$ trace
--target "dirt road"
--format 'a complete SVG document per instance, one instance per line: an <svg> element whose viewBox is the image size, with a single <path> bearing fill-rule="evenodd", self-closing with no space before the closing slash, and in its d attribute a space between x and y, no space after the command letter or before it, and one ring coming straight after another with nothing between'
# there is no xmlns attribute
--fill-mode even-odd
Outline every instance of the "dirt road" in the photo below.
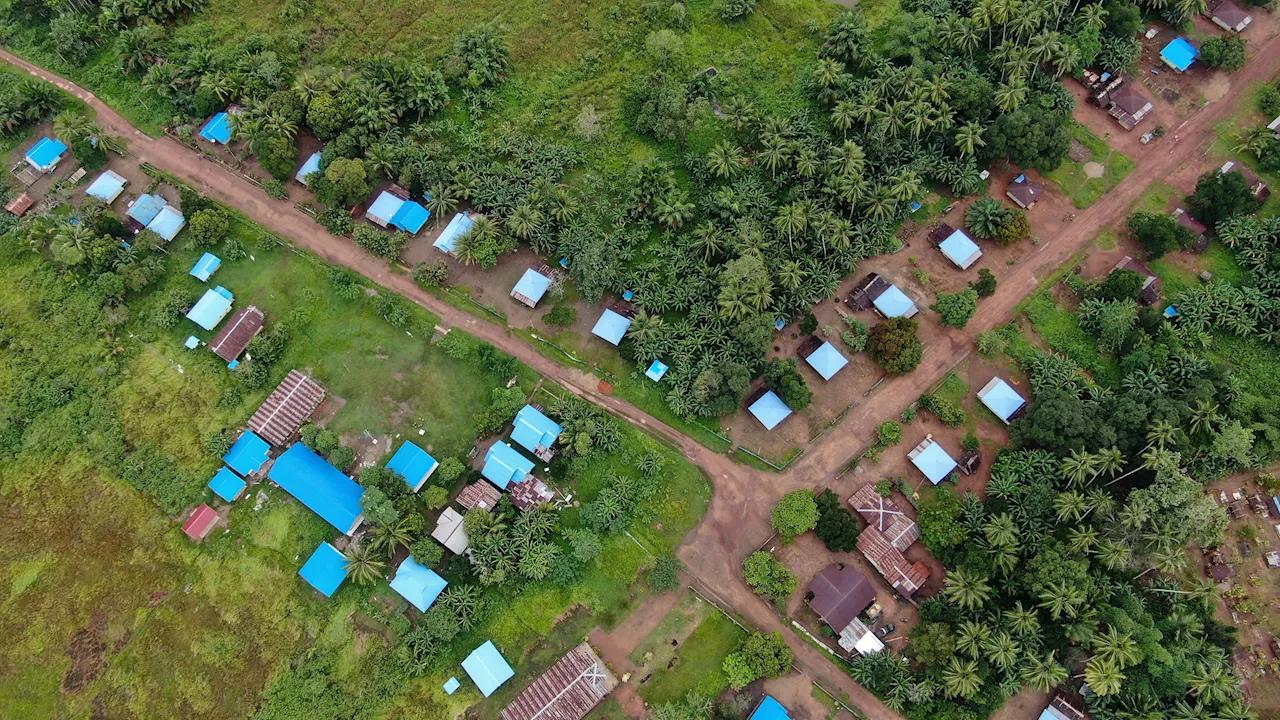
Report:
<svg viewBox="0 0 1280 720"><path fill-rule="evenodd" d="M769 511L783 493L801 487L821 487L829 483L848 459L866 443L878 422L899 416L903 408L970 353L977 333L1008 321L1018 303L1037 286L1043 276L1087 246L1101 228L1116 222L1151 183L1169 176L1187 162L1194 162L1212 139L1212 126L1233 112L1235 103L1251 101L1238 93L1202 109L1138 161L1138 168L1104 198L1080 214L1066 231L1041 243L1034 252L1002 278L996 295L983 301L965 330L948 331L926 349L921 367L909 375L888 381L784 474L769 474L746 467L708 449L624 401L597 391L596 377L552 363L502 327L480 320L431 296L404 275L389 272L386 262L367 254L345 238L333 237L285 201L271 200L248 181L167 138L154 139L142 133L88 91L0 49L0 58L56 85L91 105L105 129L129 140L130 154L186 181L206 195L234 207L273 232L334 263L346 266L435 313L444 325L462 328L505 351L578 395L670 441L706 472L716 489L707 515L681 546L678 553L699 590L739 613L763 631L781 630L795 652L797 666L829 688L845 694L871 720L894 720L900 717L828 661L828 657L783 628L783 620L743 582L737 569L741 560L770 536ZM1232 77L1232 88L1243 89L1256 79L1269 78L1280 66L1280 38L1273 38L1256 51L1246 69Z"/></svg>

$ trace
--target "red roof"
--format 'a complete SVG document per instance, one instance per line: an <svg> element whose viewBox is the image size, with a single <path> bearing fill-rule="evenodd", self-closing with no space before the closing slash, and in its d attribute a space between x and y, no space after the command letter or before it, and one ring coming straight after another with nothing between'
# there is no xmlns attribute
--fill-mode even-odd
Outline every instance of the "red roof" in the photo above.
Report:
<svg viewBox="0 0 1280 720"><path fill-rule="evenodd" d="M501 496L501 492L485 479L480 479L476 483L466 486L459 494L456 499L457 503L468 510L478 506L485 509L491 510L495 508Z"/></svg>
<svg viewBox="0 0 1280 720"><path fill-rule="evenodd" d="M809 602L810 607L830 626L839 633L875 599L875 591L865 576L849 565L832 564L819 573L809 585L809 589L813 594L813 598Z"/></svg>
<svg viewBox="0 0 1280 720"><path fill-rule="evenodd" d="M582 720L616 686L617 680L588 644L582 643L571 650L517 696L501 713L503 720Z"/></svg>
<svg viewBox="0 0 1280 720"><path fill-rule="evenodd" d="M284 445L293 433L297 431L324 398L325 392L321 386L308 376L296 370L292 370L247 422L248 428L273 445Z"/></svg>
<svg viewBox="0 0 1280 720"><path fill-rule="evenodd" d="M857 546L870 563L877 569L888 583L904 596L910 598L923 586L929 575L929 570L920 563L910 563L900 551L882 534L873 527L866 527L858 537Z"/></svg>
<svg viewBox="0 0 1280 720"><path fill-rule="evenodd" d="M262 311L251 305L238 310L209 345L210 350L229 363L236 360L263 327L264 315Z"/></svg>
<svg viewBox="0 0 1280 720"><path fill-rule="evenodd" d="M509 487L509 491L512 503L519 509L528 511L554 499L555 493L540 479L532 475L527 475L525 479Z"/></svg>
<svg viewBox="0 0 1280 720"><path fill-rule="evenodd" d="M182 531L193 540L199 541L205 537L219 519L217 512L206 504L202 504L191 516L182 527Z"/></svg>
<svg viewBox="0 0 1280 720"><path fill-rule="evenodd" d="M16 216L22 216L33 205L35 201L28 193L23 193L10 201L6 206L6 210Z"/></svg>

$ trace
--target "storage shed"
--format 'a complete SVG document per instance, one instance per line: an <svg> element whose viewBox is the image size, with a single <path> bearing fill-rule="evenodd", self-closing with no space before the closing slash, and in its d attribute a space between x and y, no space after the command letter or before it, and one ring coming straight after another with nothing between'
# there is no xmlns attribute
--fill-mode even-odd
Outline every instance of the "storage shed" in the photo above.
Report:
<svg viewBox="0 0 1280 720"><path fill-rule="evenodd" d="M205 330L213 330L229 312L233 301L233 294L219 285L217 288L207 290L193 308L185 316Z"/></svg>
<svg viewBox="0 0 1280 720"><path fill-rule="evenodd" d="M401 474L412 491L416 493L439 466L439 462L426 452L410 441L406 441L386 465L387 469Z"/></svg>
<svg viewBox="0 0 1280 720"><path fill-rule="evenodd" d="M768 390L748 407L749 412L770 431L793 412L774 391Z"/></svg>
<svg viewBox="0 0 1280 720"><path fill-rule="evenodd" d="M464 669L485 697L489 697L499 687L514 675L514 671L505 660L492 641L487 641L471 653L462 663Z"/></svg>
<svg viewBox="0 0 1280 720"><path fill-rule="evenodd" d="M111 170L106 170L97 177L85 190L86 194L109 204L118 198L127 183L127 179L121 175Z"/></svg>
<svg viewBox="0 0 1280 720"><path fill-rule="evenodd" d="M242 477L246 477L260 470L268 459L270 446L252 431L245 430L222 458L223 462Z"/></svg>
<svg viewBox="0 0 1280 720"><path fill-rule="evenodd" d="M618 346L623 339L631 323L631 319L610 309L606 309L593 327L592 334L603 339L613 345Z"/></svg>
<svg viewBox="0 0 1280 720"><path fill-rule="evenodd" d="M347 576L347 561L344 555L328 542L322 542L313 553L299 571L299 575L309 584L327 598L332 596Z"/></svg>
<svg viewBox="0 0 1280 720"><path fill-rule="evenodd" d="M587 642L583 642L572 649L512 700L501 713L502 720L582 720L617 686L617 680Z"/></svg>
<svg viewBox="0 0 1280 720"><path fill-rule="evenodd" d="M416 562L410 557L406 557L398 567L395 575L389 586L403 597L422 613L427 611L447 586L447 582L431 569Z"/></svg>
<svg viewBox="0 0 1280 720"><path fill-rule="evenodd" d="M234 502L246 487L246 482L229 469L223 466L215 475L207 485L218 497L229 503Z"/></svg>

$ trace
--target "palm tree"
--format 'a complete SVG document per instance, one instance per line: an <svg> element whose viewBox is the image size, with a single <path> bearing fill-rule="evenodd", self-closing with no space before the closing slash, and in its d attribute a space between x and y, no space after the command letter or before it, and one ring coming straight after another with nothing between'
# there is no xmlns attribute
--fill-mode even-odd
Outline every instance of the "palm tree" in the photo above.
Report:
<svg viewBox="0 0 1280 720"><path fill-rule="evenodd" d="M505 221L505 226L511 234L520 239L526 240L538 231L542 225L544 217L541 211L535 207L525 203L520 203Z"/></svg>
<svg viewBox="0 0 1280 720"><path fill-rule="evenodd" d="M815 82L819 88L827 89L832 87L839 81L843 71L843 66L838 62L829 58L821 58L815 71L813 76Z"/></svg>
<svg viewBox="0 0 1280 720"><path fill-rule="evenodd" d="M1025 102L1028 91L1026 85L1019 81L1014 83L1002 83L997 87L994 98L1001 110L1008 112L1016 110Z"/></svg>
<svg viewBox="0 0 1280 720"><path fill-rule="evenodd" d="M763 141L759 157L763 166L770 171L772 177L776 178L776 171L785 165L792 152L790 144L784 139L777 137L769 137Z"/></svg>
<svg viewBox="0 0 1280 720"><path fill-rule="evenodd" d="M981 686L981 681L977 662L973 660L963 660L953 657L948 665L942 672L942 678L944 691L948 696L968 698L977 693Z"/></svg>
<svg viewBox="0 0 1280 720"><path fill-rule="evenodd" d="M986 145L982 135L984 129L981 124L975 121L971 121L962 126L957 130L954 142L962 157L966 157L975 154L976 149Z"/></svg>
<svg viewBox="0 0 1280 720"><path fill-rule="evenodd" d="M1115 663L1096 656L1087 663L1083 677L1093 691L1100 696L1112 695L1119 692L1125 679L1125 675Z"/></svg>
<svg viewBox="0 0 1280 720"><path fill-rule="evenodd" d="M1122 470L1125 464L1125 457L1117 447L1113 446L1101 450L1093 456L1098 460L1098 465L1094 477L1105 472L1113 477Z"/></svg>
<svg viewBox="0 0 1280 720"><path fill-rule="evenodd" d="M709 151L707 157L707 164L712 173L718 177L731 179L739 174L744 168L744 158L741 148L727 141L722 141Z"/></svg>
<svg viewBox="0 0 1280 720"><path fill-rule="evenodd" d="M956 649L976 659L980 656L983 644L991 637L991 630L988 625L970 620L966 620L959 623L957 630Z"/></svg>
<svg viewBox="0 0 1280 720"><path fill-rule="evenodd" d="M1068 529L1068 546L1071 551L1083 555L1087 555L1098 545L1100 538L1097 530L1088 524Z"/></svg>
<svg viewBox="0 0 1280 720"><path fill-rule="evenodd" d="M895 175L891 181L891 193L895 199L905 202L917 197L923 189L923 182L919 174L914 171L906 170Z"/></svg>
<svg viewBox="0 0 1280 720"><path fill-rule="evenodd" d="M393 556L398 546L411 544L415 538L416 530L420 528L420 521L415 519L422 516L411 515L404 517L392 525L374 527L370 532L369 550L383 555L389 559Z"/></svg>
<svg viewBox="0 0 1280 720"><path fill-rule="evenodd" d="M1056 661L1054 652L1050 651L1045 657L1028 654L1021 678L1024 682L1040 692L1046 692L1066 681L1068 677L1068 673L1065 667Z"/></svg>
<svg viewBox="0 0 1280 720"><path fill-rule="evenodd" d="M992 515L982 529L989 544L996 547L1016 545L1018 538L1018 530L1013 518L1008 512Z"/></svg>
<svg viewBox="0 0 1280 720"><path fill-rule="evenodd" d="M356 584L361 585L373 584L382 578L382 570L384 563L375 559L369 547L360 545L354 545L346 553L346 572Z"/></svg>
<svg viewBox="0 0 1280 720"><path fill-rule="evenodd" d="M1073 486L1082 484L1085 479L1094 477L1101 459L1086 451L1073 449L1069 455L1061 461L1061 468L1063 473Z"/></svg>
<svg viewBox="0 0 1280 720"><path fill-rule="evenodd" d="M645 311L642 311L633 318L627 334L634 341L640 343L661 338L666 332L665 320L659 315L652 315Z"/></svg>
<svg viewBox="0 0 1280 720"><path fill-rule="evenodd" d="M981 606L990 598L992 589L986 577L959 568L948 573L943 593L944 597L964 609L971 610Z"/></svg>
<svg viewBox="0 0 1280 720"><path fill-rule="evenodd" d="M1143 655L1136 642L1129 633L1123 633L1113 626L1106 631L1094 636L1092 645L1097 657L1114 662L1117 667L1121 669L1136 664L1141 661Z"/></svg>
<svg viewBox="0 0 1280 720"><path fill-rule="evenodd" d="M1199 399L1191 411L1189 422L1191 433L1210 433L1215 425L1220 422L1219 406L1211 401L1204 399Z"/></svg>
<svg viewBox="0 0 1280 720"><path fill-rule="evenodd" d="M1019 637L1031 637L1039 634L1040 626L1038 612L1033 608L1029 609L1025 608L1020 600L1015 603L1013 608L1005 612L1005 618L1011 630Z"/></svg>
<svg viewBox="0 0 1280 720"><path fill-rule="evenodd" d="M838 147L832 149L828 162L835 171L843 177L860 176L865 168L865 153L862 147L855 142L847 140Z"/></svg>
<svg viewBox="0 0 1280 720"><path fill-rule="evenodd" d="M1041 601L1040 606L1048 610L1055 621L1065 617L1074 618L1078 611L1078 607L1087 599L1083 590L1077 587L1067 586L1060 582L1056 582L1048 585L1039 595Z"/></svg>
<svg viewBox="0 0 1280 720"><path fill-rule="evenodd" d="M694 205L685 201L685 194L681 191L668 193L666 197L659 201L655 214L659 222L672 230L677 230L686 222L693 218Z"/></svg>
<svg viewBox="0 0 1280 720"><path fill-rule="evenodd" d="M1228 669L1219 664L1210 665L1202 661L1191 673L1186 680L1193 696L1209 703L1221 703L1238 692L1238 681L1235 675Z"/></svg>
<svg viewBox="0 0 1280 720"><path fill-rule="evenodd" d="M708 262L723 250L724 244L724 238L719 228L710 219L700 223L695 227L690 235L693 247L699 251L704 261Z"/></svg>
<svg viewBox="0 0 1280 720"><path fill-rule="evenodd" d="M808 218L803 207L798 203L792 203L781 207L774 221L775 228L786 237L789 243L793 241L796 234L804 231L808 224Z"/></svg>
<svg viewBox="0 0 1280 720"><path fill-rule="evenodd" d="M843 134L850 129L857 118L857 114L853 103L846 101L841 101L836 104L832 111L832 125Z"/></svg>
<svg viewBox="0 0 1280 720"><path fill-rule="evenodd" d="M1235 135L1237 143L1233 148L1233 152L1240 153L1247 152L1259 157L1269 148L1274 141L1274 137L1271 130L1264 126L1260 125L1248 129L1241 133Z"/></svg>
<svg viewBox="0 0 1280 720"><path fill-rule="evenodd" d="M426 207L435 217L437 223L441 222L446 215L455 211L459 204L459 200L452 187L443 183L437 183L429 188L425 200Z"/></svg>
<svg viewBox="0 0 1280 720"><path fill-rule="evenodd" d="M995 633L983 644L982 648L986 656L994 665L1007 672L1014 666L1021 654L1021 648L1009 633L1001 631Z"/></svg>
<svg viewBox="0 0 1280 720"><path fill-rule="evenodd" d="M1059 493L1054 502L1055 511L1060 522L1076 522L1083 518L1088 512L1086 497L1076 489L1064 492Z"/></svg>
<svg viewBox="0 0 1280 720"><path fill-rule="evenodd" d="M1085 27L1096 29L1100 29L1105 26L1106 18L1108 14L1102 3L1090 4L1079 10L1077 17Z"/></svg>

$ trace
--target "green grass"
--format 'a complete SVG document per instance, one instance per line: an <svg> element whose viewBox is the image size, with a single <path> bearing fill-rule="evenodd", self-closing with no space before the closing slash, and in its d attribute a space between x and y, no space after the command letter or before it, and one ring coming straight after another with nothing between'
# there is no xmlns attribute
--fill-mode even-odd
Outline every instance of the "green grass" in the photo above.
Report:
<svg viewBox="0 0 1280 720"><path fill-rule="evenodd" d="M587 716L587 720L628 720L629 716L625 712L616 697L610 695Z"/></svg>
<svg viewBox="0 0 1280 720"><path fill-rule="evenodd" d="M680 647L676 654L679 662L673 669L661 668L655 671L651 679L640 688L640 694L649 705L654 706L677 701L691 692L697 692L707 697L715 697L728 686L728 679L722 668L724 658L735 650L746 637L746 633L719 611L710 613Z"/></svg>
<svg viewBox="0 0 1280 720"><path fill-rule="evenodd" d="M1105 251L1111 250L1115 248L1117 244L1117 237L1115 231L1110 228L1105 228L1099 232L1097 236L1094 238L1093 243L1098 249Z"/></svg>
<svg viewBox="0 0 1280 720"><path fill-rule="evenodd" d="M1212 273L1215 280L1224 280L1234 285L1245 285L1251 282L1251 273L1236 262L1234 252L1215 240L1208 247L1204 253L1197 257L1197 266ZM1163 294L1167 299L1186 289L1200 284L1199 271L1177 264L1167 256L1149 262L1151 269L1164 283Z"/></svg>
<svg viewBox="0 0 1280 720"><path fill-rule="evenodd" d="M1037 332L1052 349L1070 358L1091 374L1098 383L1114 387L1120 382L1119 368L1114 359L1101 357L1096 340L1080 327L1074 313L1055 305L1051 290L1042 290L1029 297L1022 307Z"/></svg>
<svg viewBox="0 0 1280 720"><path fill-rule="evenodd" d="M1076 163L1068 158L1055 170L1047 174L1048 178L1057 183L1064 194L1071 198L1074 206L1079 209L1087 208L1122 181L1137 165L1121 152L1113 152L1104 140L1094 135L1085 126L1072 122L1069 127L1072 137L1091 149L1092 157L1086 162L1097 162L1104 166L1103 176L1091 179L1085 174L1084 163Z"/></svg>
<svg viewBox="0 0 1280 720"><path fill-rule="evenodd" d="M1168 212L1170 203L1176 199L1180 201L1183 196L1179 190L1163 180L1156 180L1143 193L1133 207L1133 211L1143 211L1160 214Z"/></svg>
<svg viewBox="0 0 1280 720"><path fill-rule="evenodd" d="M673 608L668 613L645 639L639 643L629 655L629 659L636 665L644 664L646 654L659 655L670 648L670 640L680 634L684 628L694 622L700 621L709 610L715 611L706 603L701 601L691 592L685 592L679 603Z"/></svg>

